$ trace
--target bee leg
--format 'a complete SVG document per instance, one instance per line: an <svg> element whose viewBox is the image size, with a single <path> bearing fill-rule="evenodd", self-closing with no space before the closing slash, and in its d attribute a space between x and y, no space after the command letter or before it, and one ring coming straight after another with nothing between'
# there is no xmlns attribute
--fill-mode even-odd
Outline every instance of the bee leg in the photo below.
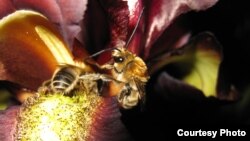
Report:
<svg viewBox="0 0 250 141"><path fill-rule="evenodd" d="M102 95L103 91L105 91L104 87L105 88L109 86L106 85L108 85L107 82L112 82L110 81L120 84L124 84L124 82L119 81L113 78L112 76L104 74L92 73L88 73L90 74L85 74L80 76L79 79L85 81L85 80L89 81L93 81L97 82L94 84L98 85L95 87L97 87L97 91L99 92L96 92L100 95Z"/></svg>
<svg viewBox="0 0 250 141"><path fill-rule="evenodd" d="M47 94L51 92L52 92L50 85L51 84L51 80L46 80L48 81L43 82L42 86L39 87L37 91L39 92L37 93Z"/></svg>
<svg viewBox="0 0 250 141"><path fill-rule="evenodd" d="M85 63L96 67L100 69L105 69L110 70L114 68L113 66L113 62L110 61L104 64L105 65L100 65L97 63L93 61L91 61L88 59L84 61Z"/></svg>
<svg viewBox="0 0 250 141"><path fill-rule="evenodd" d="M118 100L119 102L123 100L125 97L126 96L130 95L132 89L131 88L127 82L125 85L118 96Z"/></svg>
<svg viewBox="0 0 250 141"><path fill-rule="evenodd" d="M122 108L126 109L130 109L137 105L139 100L139 97L136 91L132 89L132 87L127 83L124 88L123 88L118 96L118 101L120 104Z"/></svg>
<svg viewBox="0 0 250 141"><path fill-rule="evenodd" d="M114 64L105 63L107 64L105 64L99 67L102 69L105 69L110 70L114 68L113 65Z"/></svg>
<svg viewBox="0 0 250 141"><path fill-rule="evenodd" d="M118 102L122 105L120 106L124 107L124 102L125 104L124 100L127 99L125 97L129 95L131 93L131 89L128 83L126 84L125 85L121 91L118 95Z"/></svg>
<svg viewBox="0 0 250 141"><path fill-rule="evenodd" d="M104 81L104 82L108 82L112 81L116 83L125 83L123 82L118 80L109 75L104 74L100 74L100 79Z"/></svg>
<svg viewBox="0 0 250 141"><path fill-rule="evenodd" d="M125 96L129 96L132 90L132 89L129 84L130 83L126 83L124 88L123 88L122 92L124 92Z"/></svg>
<svg viewBox="0 0 250 141"><path fill-rule="evenodd" d="M117 83L125 83L120 81L119 81L112 77L112 76L104 74L91 73L89 74L85 74L80 76L79 79L84 80L96 81L101 80L105 82L113 81Z"/></svg>
<svg viewBox="0 0 250 141"><path fill-rule="evenodd" d="M96 90L95 92L95 88L96 86L94 85L96 84L91 81L81 81L79 86L78 90L82 90L86 92L88 94L93 93L91 92L96 93L98 92Z"/></svg>
<svg viewBox="0 0 250 141"><path fill-rule="evenodd" d="M97 86L97 90L99 94L99 96L101 96L103 92L105 87L108 87L106 86L107 84L105 81L101 80L97 80L97 84L96 82Z"/></svg>

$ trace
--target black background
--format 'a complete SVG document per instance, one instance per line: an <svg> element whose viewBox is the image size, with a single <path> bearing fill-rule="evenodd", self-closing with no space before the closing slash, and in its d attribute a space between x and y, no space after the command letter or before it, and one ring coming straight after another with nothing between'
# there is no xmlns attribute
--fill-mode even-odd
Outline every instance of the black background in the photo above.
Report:
<svg viewBox="0 0 250 141"><path fill-rule="evenodd" d="M250 8L246 1L228 0L220 0L216 5L206 11L198 12L190 12L185 15L188 20L188 26L192 29L193 35L205 31L209 31L213 33L221 44L222 44L224 57L222 64L222 72L226 81L232 83L237 89L241 98L239 101L229 103L220 101L215 99L205 98L201 98L199 102L187 99L181 100L180 95L171 96L166 99L158 94L152 89L157 80L151 79L147 86L147 102L145 111L141 112L139 108L127 111L122 111L122 119L131 134L135 140L168 140L173 137L176 137L176 133L177 129L182 128L189 130L201 129L204 130L218 130L222 128L237 129L246 130L249 135L250 113L249 104L246 105L241 109L237 108L243 101L250 103L249 92L246 92L249 84L250 72L250 45ZM186 136L179 139L187 140ZM205 138L197 138L201 140Z"/></svg>

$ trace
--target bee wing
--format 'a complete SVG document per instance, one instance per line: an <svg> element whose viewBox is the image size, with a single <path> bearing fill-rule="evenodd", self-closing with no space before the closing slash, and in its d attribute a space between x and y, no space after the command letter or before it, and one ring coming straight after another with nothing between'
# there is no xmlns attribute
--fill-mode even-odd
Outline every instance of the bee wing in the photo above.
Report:
<svg viewBox="0 0 250 141"><path fill-rule="evenodd" d="M145 85L146 83L141 81L137 78L135 78L133 79L136 85L140 98L141 108L143 108L145 104L146 100L145 91Z"/></svg>
<svg viewBox="0 0 250 141"><path fill-rule="evenodd" d="M5 88L10 90L14 94L15 94L18 100L22 101L29 96L26 93L26 89L36 91L42 84L46 80L50 79L57 68L62 64L73 65L77 65L82 69L87 67L84 63L77 63L74 59L79 60L85 57L86 53L83 51L79 52L80 48L74 42L74 53L77 57L73 59L73 56L63 37L57 29L55 25L52 23L45 17L41 14L33 11L27 10L17 10L17 11L5 17L0 20L0 81L2 80L10 82ZM82 47L81 50L85 50ZM0 84L0 88L2 87Z"/></svg>
<svg viewBox="0 0 250 141"><path fill-rule="evenodd" d="M67 46L62 37L56 29L54 25L45 17L39 13L33 11L25 10L19 10L7 16L0 20L0 80L4 80L12 82L21 85L21 86L32 90L36 90L40 86L44 80L46 80L50 78L57 67L58 63L64 63L73 64L73 58Z"/></svg>

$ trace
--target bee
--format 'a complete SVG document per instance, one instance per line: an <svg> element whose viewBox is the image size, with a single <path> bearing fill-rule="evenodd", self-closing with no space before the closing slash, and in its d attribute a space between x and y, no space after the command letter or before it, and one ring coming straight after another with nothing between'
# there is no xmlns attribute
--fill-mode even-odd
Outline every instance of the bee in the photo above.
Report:
<svg viewBox="0 0 250 141"><path fill-rule="evenodd" d="M142 59L136 55L127 50L127 49L123 47L119 47L112 52L112 57L114 61L113 65L112 74L116 80L123 82L125 84L118 95L118 100L122 107L126 109L130 109L138 104L139 100L141 100L143 104L145 101L145 85L149 78L146 65Z"/></svg>
<svg viewBox="0 0 250 141"><path fill-rule="evenodd" d="M94 65L101 69L104 69L111 70L111 74L114 79L115 79L117 84L121 84L122 83L124 85L118 85L120 86L120 90L117 95L118 102L119 102L122 108L126 109L130 109L136 106L139 102L144 103L145 101L145 85L147 82L149 78L148 72L147 71L147 67L145 63L140 57L133 53L128 50L127 47L139 23L139 19L138 21L136 26L125 47L121 46L119 47L115 47L104 50L103 50L92 55L85 59L86 63ZM112 50L111 55L112 59L105 64L103 65L99 65L99 64L88 61L89 59L109 50ZM139 18L140 20L142 13L142 11Z"/></svg>
<svg viewBox="0 0 250 141"><path fill-rule="evenodd" d="M66 64L62 64L64 65L59 65L58 69L53 73L52 79L45 81L38 91L40 92L47 93L62 93L62 94L71 96L73 90L82 90L88 93L95 92L93 93L97 93L101 92L99 91L97 82L98 80L107 81L115 81L109 76L108 75L95 73L87 72L82 68L78 66Z"/></svg>

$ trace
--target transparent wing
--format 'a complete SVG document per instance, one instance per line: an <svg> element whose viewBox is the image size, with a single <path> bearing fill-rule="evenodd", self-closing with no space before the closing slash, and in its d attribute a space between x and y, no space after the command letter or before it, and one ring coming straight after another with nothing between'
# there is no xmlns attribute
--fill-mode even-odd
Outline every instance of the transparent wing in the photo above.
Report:
<svg viewBox="0 0 250 141"><path fill-rule="evenodd" d="M133 79L135 83L139 94L141 107L142 109L144 106L146 101L145 86L146 83L141 81L137 78L135 78Z"/></svg>

